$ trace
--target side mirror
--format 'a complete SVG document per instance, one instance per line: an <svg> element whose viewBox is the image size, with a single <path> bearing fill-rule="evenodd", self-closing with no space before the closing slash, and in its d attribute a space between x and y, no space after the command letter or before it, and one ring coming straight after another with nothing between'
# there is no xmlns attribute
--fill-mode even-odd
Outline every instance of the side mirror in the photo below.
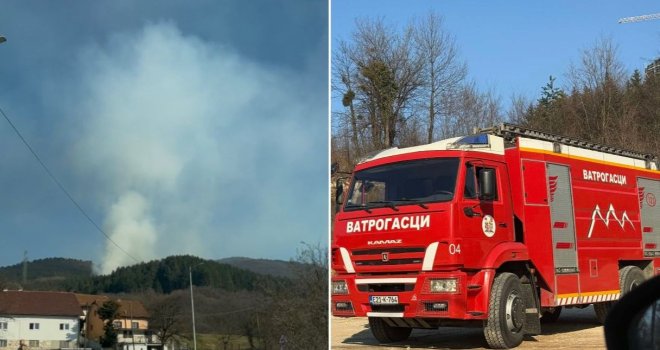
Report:
<svg viewBox="0 0 660 350"><path fill-rule="evenodd" d="M622 297L611 309L606 319L604 327L607 349L658 349L660 345L660 276L656 276L633 289Z"/></svg>
<svg viewBox="0 0 660 350"><path fill-rule="evenodd" d="M343 202L343 194L344 190L343 183L343 179L342 178L338 179L337 178L335 185L336 185L335 204L335 212L338 212L340 207Z"/></svg>
<svg viewBox="0 0 660 350"><path fill-rule="evenodd" d="M481 199L490 200L495 197L495 174L494 169L484 168L479 173L479 179L478 177L479 182L480 196Z"/></svg>

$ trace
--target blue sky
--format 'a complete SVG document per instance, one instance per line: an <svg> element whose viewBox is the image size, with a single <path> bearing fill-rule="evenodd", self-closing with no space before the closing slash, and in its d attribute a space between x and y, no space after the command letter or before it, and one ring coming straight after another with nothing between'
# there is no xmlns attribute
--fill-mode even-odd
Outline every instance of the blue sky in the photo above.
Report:
<svg viewBox="0 0 660 350"><path fill-rule="evenodd" d="M443 16L445 29L454 35L462 57L469 65L469 75L482 89L492 89L502 98L503 106L507 106L513 93L536 100L550 75L556 77L559 85L565 84L565 75L571 62L578 63L581 50L592 47L598 38L609 36L618 47L619 57L627 70L642 69L653 59L660 56L660 20L623 24L616 23L619 18L660 12L660 3L656 1L564 1L442 1L420 0L400 1L332 0L332 45L336 44L338 39L348 40L354 28L355 17L383 18L387 23L402 26L411 18L433 10ZM342 108L338 102L333 100L333 108Z"/></svg>
<svg viewBox="0 0 660 350"><path fill-rule="evenodd" d="M193 254L208 258L239 256L284 259L294 257L302 242L327 244L327 139L328 129L327 110L328 4L320 0L258 1L83 1L55 2L4 0L0 14L0 33L9 40L0 46L0 105L54 173L88 213L120 246L141 261L177 254ZM105 272L133 261L108 243L76 209L38 165L5 121L0 119L0 239L3 249L0 266L19 262L27 249L29 258L64 257L93 260L98 269Z"/></svg>

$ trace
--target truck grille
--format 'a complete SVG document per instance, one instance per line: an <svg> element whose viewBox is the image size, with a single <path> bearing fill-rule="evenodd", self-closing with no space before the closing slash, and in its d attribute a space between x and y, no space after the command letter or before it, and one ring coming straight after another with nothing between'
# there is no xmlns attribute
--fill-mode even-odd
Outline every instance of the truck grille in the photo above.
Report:
<svg viewBox="0 0 660 350"><path fill-rule="evenodd" d="M353 260L356 267L363 267L367 268L377 266L405 265L409 265L412 270L416 271L420 268L424 258L425 251L425 247L413 247L409 248L394 248L376 249L354 250L352 253Z"/></svg>

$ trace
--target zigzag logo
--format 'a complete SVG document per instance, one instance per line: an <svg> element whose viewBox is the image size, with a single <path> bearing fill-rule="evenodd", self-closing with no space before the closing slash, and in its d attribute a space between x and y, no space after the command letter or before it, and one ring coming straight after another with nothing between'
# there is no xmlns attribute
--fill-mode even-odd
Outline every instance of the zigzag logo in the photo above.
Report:
<svg viewBox="0 0 660 350"><path fill-rule="evenodd" d="M632 222L629 218L626 211L624 211L620 219L617 216L614 208L612 204L610 204L609 209L604 219L601 213L600 208L597 204L593 212L592 217L591 224L588 235L588 238L590 238L595 225L596 220L597 216L609 228L610 215L616 222L620 225L623 230L625 223L627 221L634 230L634 226Z"/></svg>

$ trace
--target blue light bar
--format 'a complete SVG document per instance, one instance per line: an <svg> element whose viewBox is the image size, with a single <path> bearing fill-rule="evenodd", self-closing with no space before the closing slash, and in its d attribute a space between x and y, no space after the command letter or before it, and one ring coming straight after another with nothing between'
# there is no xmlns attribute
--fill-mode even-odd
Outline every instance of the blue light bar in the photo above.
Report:
<svg viewBox="0 0 660 350"><path fill-rule="evenodd" d="M488 135L486 134L475 134L477 135L472 135L466 136L460 139L455 142L455 145L488 145L489 143Z"/></svg>

